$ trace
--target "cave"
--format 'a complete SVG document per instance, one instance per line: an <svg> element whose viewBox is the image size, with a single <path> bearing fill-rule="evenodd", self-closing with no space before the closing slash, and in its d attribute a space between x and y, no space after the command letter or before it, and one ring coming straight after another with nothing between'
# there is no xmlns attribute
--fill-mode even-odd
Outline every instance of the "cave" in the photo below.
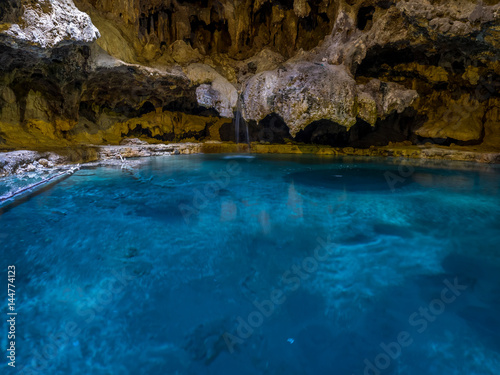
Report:
<svg viewBox="0 0 500 375"><path fill-rule="evenodd" d="M243 142L251 142L267 144L283 144L292 141L293 137L290 135L290 131L286 124L280 116L276 114L272 114L267 116L262 120L258 122L253 121L245 122L245 120L240 118L241 122L238 131L238 136L237 136L234 122L229 122L220 127L219 131L220 139L223 141L237 142L237 138Z"/></svg>
<svg viewBox="0 0 500 375"><path fill-rule="evenodd" d="M499 374L500 196L500 7L499 1L355 0L133 0L129 1L67 0L4 0L0 2L0 236L5 314L1 326L5 374L111 374L124 375L175 374L314 375L347 374L388 375Z"/></svg>
<svg viewBox="0 0 500 375"><path fill-rule="evenodd" d="M344 127L331 121L325 120L319 120L321 121L316 121L310 124L296 135L296 140L300 142L324 145L328 145L338 147L343 147L349 145L350 132Z"/></svg>

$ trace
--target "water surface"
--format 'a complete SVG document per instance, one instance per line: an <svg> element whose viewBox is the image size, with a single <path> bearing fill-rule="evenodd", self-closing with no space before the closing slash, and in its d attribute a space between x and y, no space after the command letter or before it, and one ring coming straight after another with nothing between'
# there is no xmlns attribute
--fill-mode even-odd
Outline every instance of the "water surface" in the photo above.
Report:
<svg viewBox="0 0 500 375"><path fill-rule="evenodd" d="M500 168L455 162L456 169L401 166L398 161L302 156L194 155L143 159L124 168L112 167L85 169L15 206L5 206L0 217L0 242L5 280L8 263L17 265L17 371L25 366L25 373L56 374L372 374L443 375L500 374ZM406 336L404 348L390 344ZM9 190L13 180L5 181L1 190ZM7 348L7 334L2 334L0 341ZM2 332L7 332L7 323L2 318Z"/></svg>

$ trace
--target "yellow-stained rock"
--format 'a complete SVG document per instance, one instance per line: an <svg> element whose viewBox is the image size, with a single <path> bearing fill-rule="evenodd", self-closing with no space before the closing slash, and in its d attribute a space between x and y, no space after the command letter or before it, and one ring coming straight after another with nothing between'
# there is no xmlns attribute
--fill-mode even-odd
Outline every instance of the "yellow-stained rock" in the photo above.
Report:
<svg viewBox="0 0 500 375"><path fill-rule="evenodd" d="M394 68L395 71L406 72L416 72L423 77L428 81L432 83L447 82L448 80L448 73L443 67L437 66L423 65L415 62L413 63L396 65Z"/></svg>
<svg viewBox="0 0 500 375"><path fill-rule="evenodd" d="M500 98L493 98L489 100L489 107L485 115L485 125L484 123L485 132L484 141L485 145L497 146L500 145Z"/></svg>
<svg viewBox="0 0 500 375"><path fill-rule="evenodd" d="M462 76L463 79L469 81L472 85L476 85L478 82L480 78L480 70L478 67L472 66L468 66L465 72Z"/></svg>
<svg viewBox="0 0 500 375"><path fill-rule="evenodd" d="M426 98L426 102L422 104L422 109L426 111L428 119L424 125L415 131L420 137L431 138L450 138L462 141L472 141L480 139L483 129L482 119L484 114L485 108L483 104L473 99L467 94L462 95L458 100L453 100L449 94L434 94Z"/></svg>

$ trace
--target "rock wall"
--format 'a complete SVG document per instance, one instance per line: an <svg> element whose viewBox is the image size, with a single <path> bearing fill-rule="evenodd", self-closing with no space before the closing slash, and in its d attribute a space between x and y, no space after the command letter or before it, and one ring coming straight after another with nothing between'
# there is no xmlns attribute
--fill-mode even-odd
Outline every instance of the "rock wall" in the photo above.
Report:
<svg viewBox="0 0 500 375"><path fill-rule="evenodd" d="M362 147L399 142L477 145L500 149L500 6L498 1L356 0L103 0L5 0L0 5L0 149L39 149L85 144L117 144L125 138L136 137L153 142L235 140L233 121L241 116L248 122L250 140L275 143L296 142Z"/></svg>

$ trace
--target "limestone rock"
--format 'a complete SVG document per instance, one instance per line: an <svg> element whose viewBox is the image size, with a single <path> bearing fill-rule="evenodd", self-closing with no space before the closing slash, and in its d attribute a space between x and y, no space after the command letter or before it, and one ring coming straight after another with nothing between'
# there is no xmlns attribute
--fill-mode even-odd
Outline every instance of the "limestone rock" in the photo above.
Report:
<svg viewBox="0 0 500 375"><path fill-rule="evenodd" d="M366 85L357 86L355 81L344 66L301 62L287 64L278 70L264 72L256 75L249 80L243 92L243 114L245 119L258 121L273 113L277 114L283 119L290 129L290 134L294 136L312 122L320 120L329 120L349 128L354 125L358 116L373 125L377 117L381 118L394 111L401 112L412 103L418 95L414 90L408 90L401 86L394 83L385 83L378 80L372 80Z"/></svg>
<svg viewBox="0 0 500 375"><path fill-rule="evenodd" d="M134 43L130 43L131 35L128 34L126 28L119 24L112 23L101 15L94 11L93 10L90 14L93 24L99 29L100 37L96 40L97 45L103 49L104 51L115 59L128 63L136 64L140 58L134 45ZM97 53L97 47L92 50ZM158 51L155 51L155 57L156 55Z"/></svg>
<svg viewBox="0 0 500 375"><path fill-rule="evenodd" d="M500 100L497 98L493 98L489 100L489 101L485 116L486 121L485 121L484 125L485 135L484 133L485 144L491 146L500 145Z"/></svg>
<svg viewBox="0 0 500 375"><path fill-rule="evenodd" d="M72 0L42 0L37 2L26 0L22 0L23 12L20 22L11 25L8 29L3 31L3 34L12 37L14 41L22 41L32 43L44 48L49 47L53 47L64 41L88 42L92 42L100 36L99 32L96 27L92 24L90 17L86 14L80 11L75 5Z"/></svg>
<svg viewBox="0 0 500 375"><path fill-rule="evenodd" d="M198 104L207 107L216 109L222 117L231 118L236 107L238 99L238 94L236 89L231 83L212 68L206 65L200 64L191 64L186 69L186 76L195 84L201 84L196 90L196 95Z"/></svg>
<svg viewBox="0 0 500 375"><path fill-rule="evenodd" d="M186 44L183 40L178 40L171 45L171 51L172 57L174 61L180 64L184 64L198 62L204 57L199 53L198 49L193 49L190 45Z"/></svg>
<svg viewBox="0 0 500 375"><path fill-rule="evenodd" d="M307 125L316 120L325 119L331 120L347 127L352 126L356 120L356 85L354 80L342 66L322 65L304 62L286 66L282 69L260 73L249 80L243 92L243 115L246 120L261 120L269 114L275 113L281 116L290 129L290 133L293 136Z"/></svg>
<svg viewBox="0 0 500 375"><path fill-rule="evenodd" d="M414 90L410 90L406 89L402 86L392 82L382 82L377 79L373 79L365 85L360 85L359 90L366 93L373 98L377 108L377 112L378 116L383 118L386 115L394 111L401 113L418 97L418 93Z"/></svg>
<svg viewBox="0 0 500 375"><path fill-rule="evenodd" d="M376 1L372 0L295 0L291 2L208 0L200 3L162 0L5 0L0 3L0 148L65 147L80 143L117 144L124 138L137 138L151 142L168 142L181 139L218 140L233 132L230 121L241 97L242 110L256 135L279 123L281 132L288 141L308 126L312 135L327 134L319 141L349 147L359 140L365 146L386 144L391 141L419 143L423 138L436 137L444 142L457 144L480 143L499 148L497 111L500 88L500 4L496 1L453 0L449 1L413 0Z"/></svg>
<svg viewBox="0 0 500 375"><path fill-rule="evenodd" d="M145 141L141 140L137 138L127 138L120 141L119 145L146 145L149 144Z"/></svg>
<svg viewBox="0 0 500 375"><path fill-rule="evenodd" d="M308 16L311 11L311 7L309 5L306 0L294 0L293 6L295 14L299 17L302 18Z"/></svg>
<svg viewBox="0 0 500 375"><path fill-rule="evenodd" d="M416 130L416 134L425 138L449 138L461 141L479 141L483 130L483 125L482 120L484 113L484 106L479 102L473 99L468 95L463 95L456 100L449 97L441 97L434 99L444 101L445 105L436 107L432 107L428 113L429 117L428 121L420 128Z"/></svg>
<svg viewBox="0 0 500 375"><path fill-rule="evenodd" d="M261 51L254 56L244 61L244 65L246 65L246 72L252 74L258 73L269 70L273 70L285 61L284 57L278 53L266 48Z"/></svg>

